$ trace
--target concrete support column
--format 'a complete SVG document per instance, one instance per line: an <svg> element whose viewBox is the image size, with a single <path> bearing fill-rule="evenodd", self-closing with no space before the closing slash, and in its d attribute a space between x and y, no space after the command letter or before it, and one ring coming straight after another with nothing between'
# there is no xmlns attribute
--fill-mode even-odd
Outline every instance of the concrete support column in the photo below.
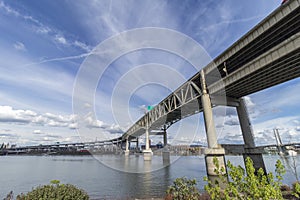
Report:
<svg viewBox="0 0 300 200"><path fill-rule="evenodd" d="M145 140L145 150L149 150L150 149L149 138L149 131L147 127L145 131L145 137L146 135Z"/></svg>
<svg viewBox="0 0 300 200"><path fill-rule="evenodd" d="M204 119L205 126L207 139L208 144L208 148L218 148L218 146L216 134L215 127L214 123L212 110L211 103L209 95L210 94L204 93L201 98L202 102Z"/></svg>
<svg viewBox="0 0 300 200"><path fill-rule="evenodd" d="M128 136L126 139L125 152L125 156L129 156L129 145Z"/></svg>
<svg viewBox="0 0 300 200"><path fill-rule="evenodd" d="M257 171L260 167L261 168L265 171L266 174L266 171L262 155L263 154L255 149L255 144L252 126L250 120L247 109L245 101L245 99L241 97L239 106L237 107L237 111L240 124L244 141L245 147L244 160L248 157L250 157L253 161L254 167Z"/></svg>
<svg viewBox="0 0 300 200"><path fill-rule="evenodd" d="M143 152L144 157L144 161L151 161L152 159L153 152L152 151L150 147L149 140L149 129L147 124L145 132L146 137L145 146L145 150Z"/></svg>
<svg viewBox="0 0 300 200"><path fill-rule="evenodd" d="M137 136L136 141L136 150L139 150L139 138Z"/></svg>
<svg viewBox="0 0 300 200"><path fill-rule="evenodd" d="M163 143L165 148L167 145L167 135L166 128L164 128L163 139Z"/></svg>
<svg viewBox="0 0 300 200"><path fill-rule="evenodd" d="M164 127L163 139L164 147L162 154L163 160L163 164L165 165L169 165L170 163L170 154L167 144L167 134L166 127Z"/></svg>
<svg viewBox="0 0 300 200"><path fill-rule="evenodd" d="M223 166L225 169L224 176L226 173L225 152L225 150L218 145L215 127L213 118L213 114L212 109L210 97L207 91L206 86L204 71L202 69L201 72L201 78L202 94L201 98L203 110L204 120L205 126L208 145L208 148L206 148L204 153L205 155L206 166L208 178L213 181L216 179L218 179L217 174L213 171L216 167L213 162L214 157L218 158L219 165L222 169Z"/></svg>

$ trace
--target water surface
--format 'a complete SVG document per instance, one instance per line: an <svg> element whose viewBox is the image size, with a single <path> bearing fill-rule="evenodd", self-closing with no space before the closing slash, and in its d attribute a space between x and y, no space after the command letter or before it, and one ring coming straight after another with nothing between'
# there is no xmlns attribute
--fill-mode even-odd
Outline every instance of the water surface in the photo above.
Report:
<svg viewBox="0 0 300 200"><path fill-rule="evenodd" d="M203 178L206 174L204 156L182 156L178 160L174 157L171 158L176 161L167 167L163 167L162 157L154 156L150 164L144 163L142 155L138 157L133 155L126 159L124 156L114 155L105 155L96 158L92 156L4 156L0 157L0 199L3 199L12 189L15 194L26 193L36 186L50 183L50 181L55 179L59 180L63 183L69 183L85 190L90 195L91 199L127 199L157 197L163 197L167 188L176 178L180 177L195 178L198 184L198 188L202 190L204 185ZM276 160L281 158L279 156L267 155L264 159L267 170L274 172ZM289 169L284 177L284 183L290 184L296 181L295 177ZM225 156L235 164L243 165L243 160L241 156ZM160 169L151 172L143 173L133 173L140 172L143 167L148 171L152 169ZM300 163L299 155L296 159ZM105 165L100 162L99 160L103 161ZM121 171L119 169L126 169ZM125 172L130 171L131 173Z"/></svg>

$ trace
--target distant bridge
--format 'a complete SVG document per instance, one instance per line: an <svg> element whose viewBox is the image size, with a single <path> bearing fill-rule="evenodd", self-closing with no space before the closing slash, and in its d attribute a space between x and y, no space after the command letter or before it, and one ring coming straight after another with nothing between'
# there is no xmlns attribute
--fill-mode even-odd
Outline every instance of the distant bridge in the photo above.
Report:
<svg viewBox="0 0 300 200"><path fill-rule="evenodd" d="M124 144L118 143L113 143L108 140L106 141L96 142L92 142L66 143L58 143L43 145L37 145L18 147L13 147L4 149L0 149L0 152L4 151L8 154L28 153L32 151L45 152L67 149L71 149L79 151L82 150L87 150L92 152L94 150L100 152L98 153L105 152L106 148L107 151L116 151L114 152L120 151L125 148ZM245 144L220 144L225 150L225 154L233 154L240 155L245 154ZM277 147L277 144L268 144L270 145L256 146L255 149L255 153L264 153L265 148L272 147ZM291 143L287 144L282 144L281 147L296 146L300 147L300 143ZM181 147L195 147L195 145L184 145ZM176 145L175 147L170 146L169 148L180 148L180 145ZM115 148L107 148L112 146L115 145ZM205 146L200 146L198 146L205 149Z"/></svg>
<svg viewBox="0 0 300 200"><path fill-rule="evenodd" d="M221 144L221 146L225 149L225 153L227 154L231 154L240 155L247 153L245 151L245 145L243 144ZM276 144L269 144L271 145L256 146L254 151L259 154L264 153L265 149L271 147L278 147L278 145ZM281 147L296 146L300 146L300 143L291 143L287 144L282 144Z"/></svg>

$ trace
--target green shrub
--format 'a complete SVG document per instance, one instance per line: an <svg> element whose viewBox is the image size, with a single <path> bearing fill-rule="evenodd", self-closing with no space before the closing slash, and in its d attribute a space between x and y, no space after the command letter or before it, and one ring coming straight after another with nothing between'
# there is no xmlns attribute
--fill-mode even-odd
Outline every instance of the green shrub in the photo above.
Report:
<svg viewBox="0 0 300 200"><path fill-rule="evenodd" d="M61 184L58 180L54 180L48 185L40 186L34 189L26 194L22 194L17 196L17 200L86 200L90 199L86 192L70 184Z"/></svg>
<svg viewBox="0 0 300 200"><path fill-rule="evenodd" d="M300 182L295 182L293 185L293 195L298 198L300 197Z"/></svg>
<svg viewBox="0 0 300 200"><path fill-rule="evenodd" d="M181 178L177 178L173 183L173 185L168 187L167 194L167 199L182 200L195 200L199 199L200 195L199 191L198 190L195 186L196 184L196 179L190 180L184 177Z"/></svg>
<svg viewBox="0 0 300 200"><path fill-rule="evenodd" d="M283 199L281 189L280 191L282 176L285 172L284 165L278 160L276 164L276 180L272 173L264 174L264 170L260 169L256 172L253 165L253 161L248 157L245 164L246 166L244 170L241 166L233 166L229 160L227 164L228 170L228 175L231 181L227 182L221 172L225 170L219 168L217 157L213 159L214 163L216 167L215 172L219 177L219 181L215 181L213 184L206 176L204 179L208 184L204 188L208 193L212 200L227 199L266 199L277 199L275 200ZM220 184L225 185L225 188L220 188Z"/></svg>

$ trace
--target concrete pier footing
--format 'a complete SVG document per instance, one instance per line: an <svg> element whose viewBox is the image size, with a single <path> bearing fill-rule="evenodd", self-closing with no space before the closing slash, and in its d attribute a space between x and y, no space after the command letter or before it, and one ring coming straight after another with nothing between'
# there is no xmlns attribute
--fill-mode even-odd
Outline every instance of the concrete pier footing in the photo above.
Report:
<svg viewBox="0 0 300 200"><path fill-rule="evenodd" d="M261 168L263 169L265 174L267 174L264 162L263 157L260 151L254 148L245 148L245 153L243 155L244 161L246 161L246 158L249 157L250 157L253 162L253 165L256 171L260 169Z"/></svg>
<svg viewBox="0 0 300 200"><path fill-rule="evenodd" d="M124 153L125 156L129 156L130 151L129 150L125 150Z"/></svg>
<svg viewBox="0 0 300 200"><path fill-rule="evenodd" d="M219 175L215 172L216 167L213 161L215 159L213 158L217 158L220 169L223 167L225 169L223 175L226 174L226 170L225 155L225 150L222 148L206 148L204 151L206 164L207 174L210 176L215 176Z"/></svg>
<svg viewBox="0 0 300 200"><path fill-rule="evenodd" d="M225 150L222 148L207 148L204 150L205 156L206 167L208 179L214 184L217 180L221 188L225 188L228 181L226 165L225 156ZM218 161L219 168L217 169L216 164L215 166L214 161L215 157ZM220 179L220 175L224 177L224 182L222 181L223 179ZM216 169L220 172L218 174L215 170ZM224 169L221 171L222 167Z"/></svg>
<svg viewBox="0 0 300 200"><path fill-rule="evenodd" d="M162 153L163 160L163 164L166 165L166 164L170 164L170 151L168 150L164 150Z"/></svg>
<svg viewBox="0 0 300 200"><path fill-rule="evenodd" d="M127 136L126 141L125 150L124 154L125 152L125 156L129 156L129 151L130 153L129 148L129 141Z"/></svg>
<svg viewBox="0 0 300 200"><path fill-rule="evenodd" d="M143 151L144 161L151 161L152 159L153 153L151 149L147 149Z"/></svg>

